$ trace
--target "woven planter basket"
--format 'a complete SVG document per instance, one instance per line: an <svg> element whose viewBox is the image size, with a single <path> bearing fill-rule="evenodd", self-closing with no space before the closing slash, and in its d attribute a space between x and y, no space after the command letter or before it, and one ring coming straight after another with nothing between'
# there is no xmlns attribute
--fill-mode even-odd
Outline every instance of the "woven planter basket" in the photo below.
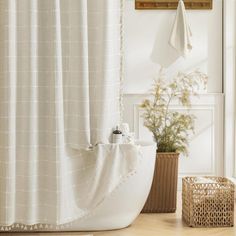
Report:
<svg viewBox="0 0 236 236"><path fill-rule="evenodd" d="M188 226L195 227L219 227L234 226L234 185L231 181L226 178L220 177L203 177L206 182L199 182L197 177L185 177L182 181L182 217Z"/></svg>
<svg viewBox="0 0 236 236"><path fill-rule="evenodd" d="M172 213L176 211L177 186L178 174L178 165L179 153L157 153L156 160L154 175L152 186L148 198L142 211L144 213Z"/></svg>

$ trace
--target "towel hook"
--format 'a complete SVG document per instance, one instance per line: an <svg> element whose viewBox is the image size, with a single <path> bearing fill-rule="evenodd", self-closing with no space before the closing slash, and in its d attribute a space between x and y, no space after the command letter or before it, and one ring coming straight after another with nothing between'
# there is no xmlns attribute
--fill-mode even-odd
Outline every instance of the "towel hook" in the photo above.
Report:
<svg viewBox="0 0 236 236"><path fill-rule="evenodd" d="M185 5L186 9L198 9L205 10L212 9L213 4L213 0L170 0L135 0L135 8L138 9L148 10L149 9L160 9L158 10L167 9L176 9L177 6L179 1L183 1L183 2Z"/></svg>

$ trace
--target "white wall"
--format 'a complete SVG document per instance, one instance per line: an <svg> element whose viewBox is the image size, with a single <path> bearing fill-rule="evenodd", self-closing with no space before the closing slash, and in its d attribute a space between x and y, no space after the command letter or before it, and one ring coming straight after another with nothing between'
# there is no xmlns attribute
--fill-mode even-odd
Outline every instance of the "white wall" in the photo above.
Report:
<svg viewBox="0 0 236 236"><path fill-rule="evenodd" d="M146 92L159 68L159 65L153 62L150 57L155 44L160 45L160 47L165 46L169 38L176 11L172 10L134 10L134 0L126 0L125 3L125 59L125 93L141 93ZM181 59L169 67L169 71L174 72L181 70L192 70L195 68L199 68L209 75L209 79L208 92L213 92L215 93L222 92L222 0L213 0L213 10L188 10L187 12L189 21L193 35L192 39L193 43L193 50L186 60ZM163 58L166 53L162 53Z"/></svg>
<svg viewBox="0 0 236 236"><path fill-rule="evenodd" d="M224 5L224 66L224 81L225 103L225 135L224 133L225 149L224 156L226 157L225 160L224 170L227 177L232 177L232 176L236 177L235 144L235 121L236 117L235 112L235 104L236 90L235 85L236 85L235 81L236 73L236 0L225 0Z"/></svg>
<svg viewBox="0 0 236 236"><path fill-rule="evenodd" d="M193 100L192 112L198 117L196 124L196 132L191 139L190 146L190 157L180 159L180 176L185 175L208 175L223 174L223 105L222 82L222 0L213 0L213 10L188 10L187 13L193 35L193 50L187 59L179 59L166 69L166 73L171 76L178 71L191 71L197 68L208 74L209 78L207 93L201 95L199 100ZM159 56L166 56L165 49L174 19L175 11L171 10L134 10L134 0L125 0L125 60L124 103L125 109L124 116L124 120L127 121L140 139L151 139L151 134L143 126L138 105L147 94L153 79L159 70L160 66L152 61L151 56L154 47L155 53L161 52ZM172 109L183 110L180 106L176 104L172 104Z"/></svg>

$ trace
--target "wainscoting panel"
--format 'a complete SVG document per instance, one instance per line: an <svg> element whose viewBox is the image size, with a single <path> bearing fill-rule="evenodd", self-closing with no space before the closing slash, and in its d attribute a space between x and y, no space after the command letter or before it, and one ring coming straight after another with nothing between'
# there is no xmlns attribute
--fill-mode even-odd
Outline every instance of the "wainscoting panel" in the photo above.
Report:
<svg viewBox="0 0 236 236"><path fill-rule="evenodd" d="M195 127L195 133L190 136L189 154L187 157L183 156L180 157L179 174L179 188L181 187L180 183L182 176L201 175L223 175L223 98L224 98L223 94L202 94L197 98L193 98L191 112L196 116ZM152 135L147 128L143 126L143 120L141 116L142 110L138 107L142 100L148 96L148 94L124 94L124 122L127 122L135 133L137 139L146 140L152 140ZM171 109L183 112L186 110L176 102L171 103Z"/></svg>

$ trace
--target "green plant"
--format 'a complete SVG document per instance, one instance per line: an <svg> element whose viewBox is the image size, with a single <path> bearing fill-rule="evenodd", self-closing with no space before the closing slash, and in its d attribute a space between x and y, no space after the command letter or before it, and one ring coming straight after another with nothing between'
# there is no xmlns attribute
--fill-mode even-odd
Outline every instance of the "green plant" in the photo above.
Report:
<svg viewBox="0 0 236 236"><path fill-rule="evenodd" d="M161 72L152 87L150 99L145 99L140 106L143 110L144 125L153 133L154 138L157 143L157 152L178 152L187 155L188 141L188 137L191 132L194 132L194 124L195 116L189 113L189 109L191 106L191 96L198 96L199 87L202 85L206 86L207 80L207 75L199 71L195 71L190 73L183 73L179 72L170 82L166 82L167 80ZM187 108L185 112L178 112L170 109L170 105L173 100L177 100L183 107Z"/></svg>

